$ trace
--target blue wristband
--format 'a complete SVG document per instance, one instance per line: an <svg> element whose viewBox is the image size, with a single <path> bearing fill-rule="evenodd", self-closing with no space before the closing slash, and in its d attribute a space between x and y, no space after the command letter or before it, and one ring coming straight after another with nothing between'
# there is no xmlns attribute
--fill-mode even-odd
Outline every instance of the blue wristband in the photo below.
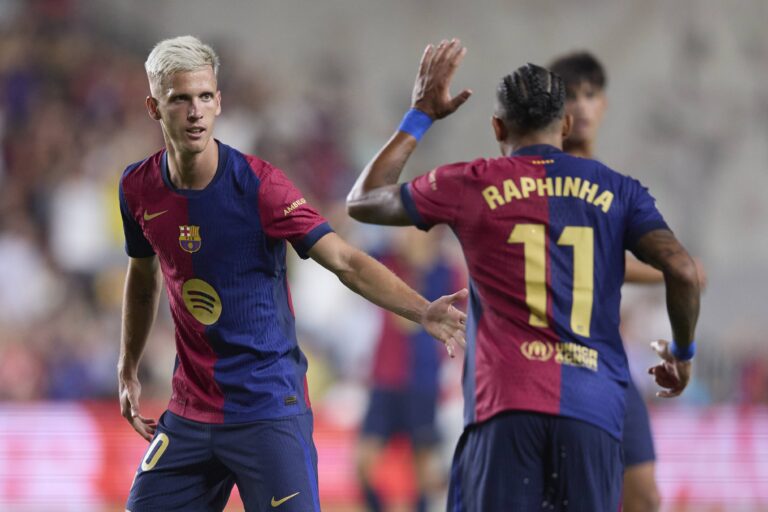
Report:
<svg viewBox="0 0 768 512"><path fill-rule="evenodd" d="M690 345L686 349L682 349L678 347L674 340L669 347L670 352L677 360L682 361L687 361L693 358L695 354L696 350L696 346L695 341L691 341Z"/></svg>
<svg viewBox="0 0 768 512"><path fill-rule="evenodd" d="M402 120L398 130L409 134L419 141L433 123L433 121L431 117L425 113L412 107L405 115Z"/></svg>

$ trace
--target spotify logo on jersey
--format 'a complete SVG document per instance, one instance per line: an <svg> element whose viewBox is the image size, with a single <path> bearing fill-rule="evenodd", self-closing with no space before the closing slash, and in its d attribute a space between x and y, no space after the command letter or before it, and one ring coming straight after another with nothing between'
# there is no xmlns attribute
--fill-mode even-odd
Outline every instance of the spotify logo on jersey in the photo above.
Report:
<svg viewBox="0 0 768 512"><path fill-rule="evenodd" d="M184 303L188 311L193 315L196 320L205 325L211 325L217 321L221 314L222 307L219 295L213 287L204 281L199 279L191 279L183 283L182 292Z"/></svg>

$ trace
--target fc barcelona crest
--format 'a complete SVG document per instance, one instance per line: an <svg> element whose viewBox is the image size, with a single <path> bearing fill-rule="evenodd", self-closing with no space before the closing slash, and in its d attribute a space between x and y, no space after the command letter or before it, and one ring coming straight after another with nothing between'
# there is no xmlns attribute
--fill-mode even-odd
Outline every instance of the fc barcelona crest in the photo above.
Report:
<svg viewBox="0 0 768 512"><path fill-rule="evenodd" d="M181 225L180 227L179 243L181 248L185 251L191 253L197 252L201 248L202 242L200 235L200 227L191 225Z"/></svg>

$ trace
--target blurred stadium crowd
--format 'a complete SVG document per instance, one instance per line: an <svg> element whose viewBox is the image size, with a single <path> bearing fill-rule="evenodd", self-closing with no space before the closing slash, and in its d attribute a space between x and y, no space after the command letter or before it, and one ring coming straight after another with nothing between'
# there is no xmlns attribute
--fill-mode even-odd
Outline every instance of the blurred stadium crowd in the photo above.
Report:
<svg viewBox="0 0 768 512"><path fill-rule="evenodd" d="M117 200L117 182L125 165L155 151L163 144L158 127L147 116L142 102L147 92L142 60L160 34L143 33L130 38L117 36L104 27L79 19L74 1L10 2L0 10L0 284L0 399L8 401L103 399L116 400L116 368L122 283L126 263ZM305 79L315 82L313 97L294 98L290 105L272 101L281 87L238 72L234 53L224 51L221 81L225 109L217 127L218 138L244 151L252 152L286 170L289 175L342 234L369 250L379 249L388 239L384 232L351 224L341 203L365 156L349 143L350 120L341 96L343 75L331 65L320 67ZM292 281L302 342L310 355L310 386L317 395L339 379L366 380L365 362L376 327L376 314L341 290L311 264L294 265ZM723 358L723 350L701 350L694 388L682 399L696 403L768 404L768 354L752 340ZM626 331L630 346L630 360L638 375L652 359L643 333L649 322L666 322L661 289L627 291L632 308L626 315ZM143 374L144 396L166 399L174 356L173 335L167 308L163 306L148 345Z"/></svg>

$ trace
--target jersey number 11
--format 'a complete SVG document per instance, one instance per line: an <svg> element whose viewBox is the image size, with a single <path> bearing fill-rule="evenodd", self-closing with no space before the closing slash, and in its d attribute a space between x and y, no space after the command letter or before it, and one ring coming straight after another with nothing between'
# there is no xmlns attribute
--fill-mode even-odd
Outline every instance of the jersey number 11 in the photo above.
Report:
<svg viewBox="0 0 768 512"><path fill-rule="evenodd" d="M589 337L593 299L594 277L594 231L592 227L576 226L566 226L557 242L561 246L573 246L574 264L572 307L570 323L572 332L585 337ZM518 224L512 231L507 242L511 244L520 243L524 244L526 303L530 311L529 324L539 327L548 327L547 313L546 262L546 239L545 226L541 224Z"/></svg>

